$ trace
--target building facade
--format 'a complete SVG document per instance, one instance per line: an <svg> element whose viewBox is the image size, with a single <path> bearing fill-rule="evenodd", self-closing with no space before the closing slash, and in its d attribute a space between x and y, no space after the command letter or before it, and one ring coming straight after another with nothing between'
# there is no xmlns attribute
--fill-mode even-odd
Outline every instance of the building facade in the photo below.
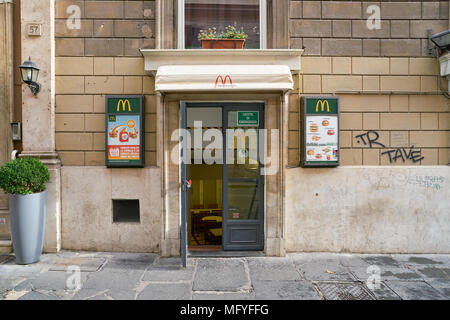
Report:
<svg viewBox="0 0 450 320"><path fill-rule="evenodd" d="M44 251L53 252L63 249L74 250L156 252L166 256L179 256L186 242L191 251L205 246L218 250L259 250L268 255L281 256L288 252L317 251L383 253L450 253L450 103L447 77L441 76L439 54L429 40L429 36L450 29L449 1L320 1L254 0L228 1L159 0L151 1L17 0L0 2L1 81L0 162L8 161L13 150L20 150L19 156L37 156L49 167L52 179L48 186L46 237ZM207 167L204 162L185 165L171 160L183 146L174 131L181 128L193 130L197 120L203 121L202 129L249 128L239 123L239 114L246 110L259 118L255 128L268 130L265 146L273 173L262 175L260 166L256 171L227 164ZM106 165L109 124L106 112L109 98L137 97L142 97L142 150L144 165L138 168L113 168ZM305 97L339 98L338 147L339 167L303 167L307 147L306 118L301 101ZM200 30L215 26L219 29L234 24L248 33L244 50L200 49L197 37ZM41 70L38 81L43 89L35 97L21 81L17 66L30 57ZM11 250L7 194L0 197L0 228L1 250ZM10 122L22 123L22 141L11 141ZM208 212L222 225L206 228L199 212Z"/></svg>

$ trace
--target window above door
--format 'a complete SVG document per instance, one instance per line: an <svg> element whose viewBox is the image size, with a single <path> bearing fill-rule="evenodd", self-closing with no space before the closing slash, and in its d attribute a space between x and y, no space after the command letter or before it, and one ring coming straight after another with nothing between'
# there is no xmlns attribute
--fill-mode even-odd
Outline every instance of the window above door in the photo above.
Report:
<svg viewBox="0 0 450 320"><path fill-rule="evenodd" d="M234 26L238 29L242 29L248 35L244 49L263 49L267 48L267 17L266 0L178 0L178 49L196 49L201 48L201 44L198 38L200 31L215 28L217 33L221 33L229 25Z"/></svg>

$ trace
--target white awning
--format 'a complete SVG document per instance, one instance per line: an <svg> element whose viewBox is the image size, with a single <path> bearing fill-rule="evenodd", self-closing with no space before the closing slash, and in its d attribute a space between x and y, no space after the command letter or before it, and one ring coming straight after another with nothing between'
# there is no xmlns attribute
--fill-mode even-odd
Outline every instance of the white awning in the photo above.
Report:
<svg viewBox="0 0 450 320"><path fill-rule="evenodd" d="M170 66L160 66L157 71L155 81L155 90L162 92L187 91L214 91L218 92L223 91L285 91L292 90L294 85L290 68L285 65L172 65Z"/></svg>

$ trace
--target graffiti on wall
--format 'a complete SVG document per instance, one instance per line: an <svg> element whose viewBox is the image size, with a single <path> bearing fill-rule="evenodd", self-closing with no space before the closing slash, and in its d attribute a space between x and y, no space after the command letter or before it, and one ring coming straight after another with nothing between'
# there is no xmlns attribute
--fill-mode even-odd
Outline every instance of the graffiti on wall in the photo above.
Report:
<svg viewBox="0 0 450 320"><path fill-rule="evenodd" d="M438 190L440 190L445 180L446 179L442 176L421 176L417 175L414 179L409 178L408 183L420 186L420 187L433 189Z"/></svg>
<svg viewBox="0 0 450 320"><path fill-rule="evenodd" d="M404 163L408 160L411 160L414 164L420 161L425 158L421 154L421 150L414 150L414 146L410 147L399 147L382 152L381 155L387 155L390 163L394 163L400 160ZM378 146L384 149L387 146L378 141L379 137L379 133L376 131L370 130L366 132L355 136L357 143L362 143L363 145L367 145L371 148Z"/></svg>
<svg viewBox="0 0 450 320"><path fill-rule="evenodd" d="M357 140L358 138L357 143L361 143L361 142L365 145L369 145L369 149L373 147L373 145L377 145L383 148L385 148L385 145L377 141L379 137L379 133L375 131L370 130L365 133L355 136L355 137Z"/></svg>

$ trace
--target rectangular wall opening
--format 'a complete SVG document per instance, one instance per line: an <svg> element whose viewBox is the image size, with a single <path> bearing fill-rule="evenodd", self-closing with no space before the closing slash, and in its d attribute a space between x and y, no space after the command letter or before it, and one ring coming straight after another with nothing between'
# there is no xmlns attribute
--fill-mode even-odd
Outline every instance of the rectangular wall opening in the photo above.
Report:
<svg viewBox="0 0 450 320"><path fill-rule="evenodd" d="M140 211L139 200L113 200L113 223L140 223Z"/></svg>

